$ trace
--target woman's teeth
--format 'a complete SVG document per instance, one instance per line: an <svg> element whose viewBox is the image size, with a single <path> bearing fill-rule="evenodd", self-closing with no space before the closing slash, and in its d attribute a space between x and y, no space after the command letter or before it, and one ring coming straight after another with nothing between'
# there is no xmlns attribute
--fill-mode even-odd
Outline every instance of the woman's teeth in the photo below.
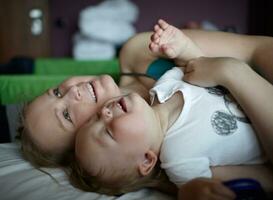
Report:
<svg viewBox="0 0 273 200"><path fill-rule="evenodd" d="M89 91L93 100L96 102L97 102L97 100L94 90L93 86L91 82L90 81L87 85Z"/></svg>

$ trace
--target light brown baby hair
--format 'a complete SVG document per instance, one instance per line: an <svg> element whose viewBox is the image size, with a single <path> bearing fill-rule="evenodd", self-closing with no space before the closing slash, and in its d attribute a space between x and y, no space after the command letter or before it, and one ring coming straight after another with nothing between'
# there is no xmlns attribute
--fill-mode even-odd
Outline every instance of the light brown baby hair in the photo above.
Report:
<svg viewBox="0 0 273 200"><path fill-rule="evenodd" d="M71 184L80 189L84 191L93 192L110 195L119 195L130 192L138 190L144 188L153 188L165 192L173 194L177 193L176 186L169 181L163 169L160 168L160 164L158 163L149 175L145 176L141 176L137 173L137 170L122 170L122 172L118 171L118 172L113 171L112 174L115 180L110 182L101 181L100 177L93 176L89 175L87 171L82 168L77 160L74 158L72 162L71 161L69 176Z"/></svg>

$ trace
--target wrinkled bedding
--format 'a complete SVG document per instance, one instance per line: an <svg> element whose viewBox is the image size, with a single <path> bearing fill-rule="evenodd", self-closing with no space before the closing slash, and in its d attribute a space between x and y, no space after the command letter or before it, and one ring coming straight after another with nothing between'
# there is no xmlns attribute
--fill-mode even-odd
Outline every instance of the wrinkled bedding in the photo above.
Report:
<svg viewBox="0 0 273 200"><path fill-rule="evenodd" d="M13 200L17 199L24 200L36 199L43 200L47 199L54 200L94 200L111 200L115 199L120 200L134 199L135 200L139 199L156 200L174 200L175 198L154 190L147 189L143 189L139 191L126 194L119 197L115 197L97 194L98 193L84 192L79 190L70 185L64 172L60 169L44 169L48 172L58 181L58 183L44 173L34 168L22 158L18 145L15 143L8 143L4 144L0 144L0 200Z"/></svg>

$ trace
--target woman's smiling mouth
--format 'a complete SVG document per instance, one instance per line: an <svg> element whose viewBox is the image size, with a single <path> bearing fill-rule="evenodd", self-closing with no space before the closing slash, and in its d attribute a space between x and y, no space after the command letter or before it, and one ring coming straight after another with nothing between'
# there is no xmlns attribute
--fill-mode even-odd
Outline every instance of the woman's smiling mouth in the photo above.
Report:
<svg viewBox="0 0 273 200"><path fill-rule="evenodd" d="M94 86L93 86L92 82L88 82L87 85L88 90L90 95L94 102L97 102L97 98Z"/></svg>

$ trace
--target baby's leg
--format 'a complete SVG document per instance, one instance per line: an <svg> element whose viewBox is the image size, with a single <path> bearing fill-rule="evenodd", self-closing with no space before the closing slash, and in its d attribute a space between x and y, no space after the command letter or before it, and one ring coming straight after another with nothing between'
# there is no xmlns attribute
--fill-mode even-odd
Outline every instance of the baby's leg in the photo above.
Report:
<svg viewBox="0 0 273 200"><path fill-rule="evenodd" d="M173 59L175 59L175 62L179 65L183 65L188 61L193 58L197 58L204 55L201 51L199 47L179 29L171 25L164 21L165 20L160 19L156 25L154 27L154 32L151 37L151 41L149 45L150 50L155 53L161 56Z"/></svg>

